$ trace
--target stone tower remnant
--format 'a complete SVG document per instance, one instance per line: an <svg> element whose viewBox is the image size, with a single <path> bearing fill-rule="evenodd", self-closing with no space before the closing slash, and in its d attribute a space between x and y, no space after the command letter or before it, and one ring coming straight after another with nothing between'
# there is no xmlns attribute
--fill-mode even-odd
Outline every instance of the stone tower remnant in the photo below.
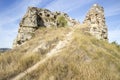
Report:
<svg viewBox="0 0 120 80"><path fill-rule="evenodd" d="M18 32L17 38L15 39L13 44L13 48L21 45L28 40L30 40L33 36L36 30L40 28L38 27L47 27L45 28L54 27L62 27L61 24L61 23L64 24L61 22L65 21L65 24L67 24L67 26L71 26L71 27L75 25L75 24L79 24L79 22L74 19L70 18L66 13L58 12L51 12L50 10L46 9L39 8L35 7L29 7L26 13L23 17L19 25L20 26ZM108 40L108 33L106 24L105 20L104 11L103 7L102 7L99 5L98 4L94 4L88 12L86 16L84 22L83 20L83 24L87 24L88 26L87 30L94 36L98 39L107 40ZM59 21L59 18L62 16L61 20L62 18L63 20Z"/></svg>
<svg viewBox="0 0 120 80"><path fill-rule="evenodd" d="M108 40L108 34L107 27L105 21L104 11L103 7L99 6L101 5L95 4L94 4L88 12L85 19L83 23L86 24L88 24L90 29L90 33L98 39L107 40Z"/></svg>

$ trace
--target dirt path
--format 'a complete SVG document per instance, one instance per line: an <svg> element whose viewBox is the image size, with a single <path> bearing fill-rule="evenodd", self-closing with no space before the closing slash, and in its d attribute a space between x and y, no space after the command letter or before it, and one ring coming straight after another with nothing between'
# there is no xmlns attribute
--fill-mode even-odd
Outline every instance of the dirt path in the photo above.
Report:
<svg viewBox="0 0 120 80"><path fill-rule="evenodd" d="M70 41L72 38L72 33L73 33L75 29L74 29L66 35L64 40L63 41L59 41L59 42L54 49L53 49L49 52L47 53L46 57L42 60L38 62L34 65L23 72L22 72L16 76L10 79L11 80L20 80L21 79L29 73L30 73L39 67L39 65L43 63L47 60L53 56L58 52L61 50L59 49L61 49L67 45Z"/></svg>

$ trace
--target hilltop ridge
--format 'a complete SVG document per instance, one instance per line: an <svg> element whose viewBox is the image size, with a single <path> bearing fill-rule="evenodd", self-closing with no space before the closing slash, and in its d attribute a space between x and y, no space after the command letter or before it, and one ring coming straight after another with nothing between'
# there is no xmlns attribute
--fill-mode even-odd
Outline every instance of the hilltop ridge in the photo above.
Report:
<svg viewBox="0 0 120 80"><path fill-rule="evenodd" d="M79 22L74 19L73 19L66 14L67 13L59 12L51 12L50 10L46 9L39 8L35 7L28 7L28 9L26 13L23 17L20 23L20 28L19 26L18 34L13 44L13 48L21 45L25 42L29 40L33 37L36 30L41 27L45 27L47 28L54 27L56 28L70 26L68 27L72 27L77 24L81 25L80 24L80 22ZM108 40L108 36L107 27L105 21L104 11L103 7L99 6L101 5L95 4L94 4L88 12L84 21L83 24L87 24L88 26L87 30L94 36L98 39Z"/></svg>
<svg viewBox="0 0 120 80"><path fill-rule="evenodd" d="M15 47L9 51L5 52L4 54L0 54L0 80L120 80L120 46L108 42L107 28L105 20L104 11L103 7L97 4L94 4L87 13L86 17L83 22L84 23L80 23L69 17L68 16L67 18L65 13L61 13L55 18L57 19L51 20L55 17L52 17L57 13L53 14L51 11L34 7L29 7L28 10L21 20L20 25L18 32L18 34L13 45ZM50 13L49 17L45 14ZM42 15L38 14L42 12ZM42 20L44 22L41 22L41 18ZM51 24L54 23L54 25ZM69 21L70 18L70 23Z"/></svg>
<svg viewBox="0 0 120 80"><path fill-rule="evenodd" d="M98 40L87 31L83 31L89 27L85 24L81 24L83 25L77 25L73 27L62 27L55 29L57 28L41 28L37 30L34 37L19 47L15 48L12 50L8 52L1 55L0 56L0 61L2 62L0 65L1 66L0 71L0 79L3 80L77 80L75 79L82 80L119 80L120 78L119 76L120 74L119 70L120 66L120 48L113 44L109 44L109 43L103 40Z"/></svg>
<svg viewBox="0 0 120 80"><path fill-rule="evenodd" d="M33 36L36 30L41 27L45 27L47 28L54 27L58 28L56 27L61 27L70 26L71 27L78 23L79 25L79 22L74 20L75 19L70 18L66 13L60 12L51 12L50 10L46 9L39 8L35 7L28 7L28 9L26 13L23 17L19 25L20 26L18 31L18 35L13 44L13 47L16 47L20 45L28 40L30 40Z"/></svg>

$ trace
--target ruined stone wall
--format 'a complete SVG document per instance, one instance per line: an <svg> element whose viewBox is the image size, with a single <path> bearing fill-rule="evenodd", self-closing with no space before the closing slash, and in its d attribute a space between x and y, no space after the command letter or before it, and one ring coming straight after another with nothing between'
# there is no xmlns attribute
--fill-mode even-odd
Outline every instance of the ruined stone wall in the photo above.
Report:
<svg viewBox="0 0 120 80"><path fill-rule="evenodd" d="M86 24L88 24L90 29L90 33L94 36L99 39L106 40L108 40L108 34L107 27L105 22L104 11L103 7L99 6L101 5L95 4L94 4L88 12L85 19L83 23Z"/></svg>
<svg viewBox="0 0 120 80"><path fill-rule="evenodd" d="M36 30L40 27L48 27L46 28L53 27L59 27L61 23L58 21L58 18L61 16L66 20L67 24L67 26L72 26L76 24L77 22L78 24L78 22L71 18L65 13L59 12L52 12L47 9L45 9L34 7L29 7L26 13L23 17L19 25L20 25L18 32L17 38L15 39L13 44L13 48L18 46L21 45L28 40L30 40L33 36Z"/></svg>
<svg viewBox="0 0 120 80"><path fill-rule="evenodd" d="M62 26L61 26L61 22L64 20L67 25L65 26L71 26L71 27L75 25L75 24L79 24L79 22L69 17L66 13L56 12L52 12L46 9L39 8L33 7L29 7L26 13L23 17L20 23L20 25L17 37L14 41L13 46L13 48L18 46L21 45L28 40L30 40L33 36L36 30L40 27L47 27L45 28L54 27L64 27ZM88 29L90 33L98 39L107 40L108 40L108 34L107 27L105 22L104 11L103 7L99 6L101 5L95 4L94 4L88 12L83 23L83 24L87 24L88 25ZM59 19L62 15L63 20L59 21Z"/></svg>

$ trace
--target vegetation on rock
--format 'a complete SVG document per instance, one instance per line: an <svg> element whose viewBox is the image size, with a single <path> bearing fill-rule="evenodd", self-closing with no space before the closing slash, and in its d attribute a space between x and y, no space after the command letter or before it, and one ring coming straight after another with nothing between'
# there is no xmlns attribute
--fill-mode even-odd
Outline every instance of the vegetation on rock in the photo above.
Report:
<svg viewBox="0 0 120 80"><path fill-rule="evenodd" d="M59 27L63 27L67 26L67 21L64 16L59 16L57 20L58 21L58 25Z"/></svg>

